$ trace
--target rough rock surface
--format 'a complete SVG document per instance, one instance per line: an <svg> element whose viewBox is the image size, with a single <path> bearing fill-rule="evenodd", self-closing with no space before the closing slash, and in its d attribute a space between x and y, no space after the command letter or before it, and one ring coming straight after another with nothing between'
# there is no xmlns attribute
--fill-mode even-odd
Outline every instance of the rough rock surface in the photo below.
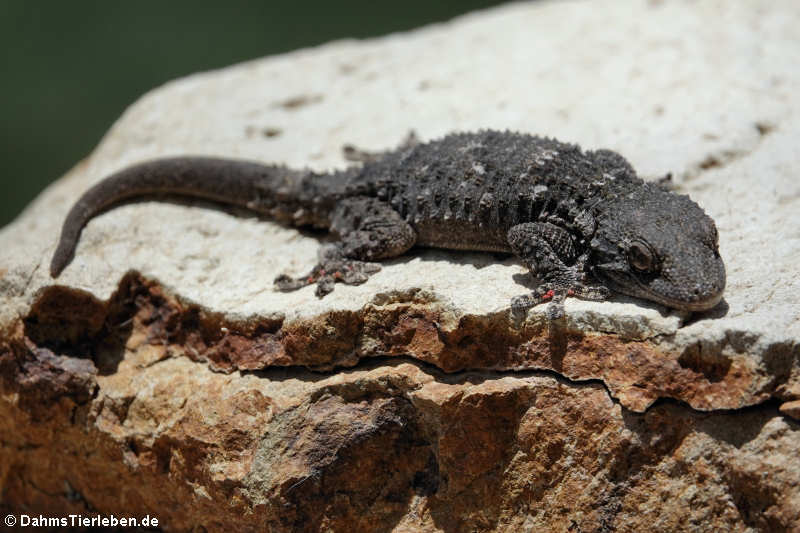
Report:
<svg viewBox="0 0 800 533"><path fill-rule="evenodd" d="M363 42L340 42L179 80L144 97L127 111L92 155L41 195L18 220L0 232L0 509L11 513L156 516L168 530L353 531L800 531L800 282L797 275L800 158L794 146L800 134L800 75L789 58L800 57L800 5L794 2L607 2L515 4L405 34ZM729 279L724 303L708 313L691 316L620 296L603 303L568 301L566 327L550 327L538 307L521 323L509 319L508 301L529 283L521 267L505 257L426 250L392 262L361 287L341 287L322 301L309 288L288 295L271 290L276 273L302 271L313 263L318 238L203 204L130 204L98 217L87 226L73 262L55 283L45 271L64 213L87 186L119 167L155 156L192 153L242 157L321 169L343 165L340 149L346 142L375 151L396 145L411 128L423 139L479 127L508 128L618 150L647 178L672 173L678 190L691 194L717 222Z"/></svg>

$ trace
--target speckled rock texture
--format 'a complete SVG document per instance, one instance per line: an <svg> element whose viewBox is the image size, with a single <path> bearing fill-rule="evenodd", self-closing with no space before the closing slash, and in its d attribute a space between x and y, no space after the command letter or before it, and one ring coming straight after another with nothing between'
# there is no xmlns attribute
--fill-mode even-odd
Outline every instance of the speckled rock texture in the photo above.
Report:
<svg viewBox="0 0 800 533"><path fill-rule="evenodd" d="M0 237L0 510L11 513L156 516L165 530L458 532L463 531L800 531L800 216L800 159L795 142L800 136L799 4L793 1L608 1L517 3L411 32L363 42L344 41L178 80L148 94L126 111L92 155L42 194ZM423 139L479 128L512 129L619 151L648 179L671 173L677 191L690 194L717 222L729 280L723 303L709 312L690 315L619 295L606 302L567 301L565 324L550 325L539 306L522 322L509 317L509 300L532 286L522 265L490 254L419 250L391 262L362 286L342 286L320 301L310 287L293 293L274 292L271 281L282 272L301 273L314 263L319 237L200 202L130 204L105 213L87 225L73 262L56 281L46 270L64 214L86 188L122 166L159 156L185 154L221 155L323 169L345 166L340 148L349 143L370 151L392 148L412 130Z"/></svg>

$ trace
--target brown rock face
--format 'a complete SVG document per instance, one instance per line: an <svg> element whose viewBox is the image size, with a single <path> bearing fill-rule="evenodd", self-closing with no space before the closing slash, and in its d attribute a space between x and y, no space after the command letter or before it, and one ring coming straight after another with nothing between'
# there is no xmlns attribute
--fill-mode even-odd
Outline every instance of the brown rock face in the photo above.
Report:
<svg viewBox="0 0 800 533"><path fill-rule="evenodd" d="M711 377L688 364L648 343L563 331L561 339L536 329L512 329L500 316L454 318L420 295L379 302L360 313L324 316L307 323L232 324L171 296L156 284L130 275L107 303L66 288L43 291L27 316L6 332L0 348L0 435L0 482L3 510L13 514L153 516L168 530L323 531L798 531L800 522L800 426L792 419L793 385L754 388L752 376L729 366ZM733 411L719 411L714 401L728 409L734 389L743 404L758 404ZM652 401L659 396L678 398L715 411L704 413L675 400ZM587 384L558 375L593 380ZM333 369L315 373L302 367Z"/></svg>
<svg viewBox="0 0 800 533"><path fill-rule="evenodd" d="M619 334L587 333L556 324L514 323L506 311L484 316L458 315L422 290L378 296L360 311L336 311L286 324L282 318L233 322L166 293L158 284L128 274L108 302L102 302L85 293L61 287L45 288L25 319L26 342L69 352L92 350L101 371L112 372L126 347L137 348L142 344L160 345L166 353L182 354L224 373L299 366L322 372L353 366L366 358L408 356L450 373L476 369L503 371L548 370L576 381L599 380L625 408L641 413L659 398L676 399L698 410L735 409L774 399L784 400L783 413L794 417L798 383L791 371L800 365L800 350L795 343L775 342L763 350L760 358L749 357L744 342L727 338L713 347L690 343L679 350L650 340L632 340Z"/></svg>

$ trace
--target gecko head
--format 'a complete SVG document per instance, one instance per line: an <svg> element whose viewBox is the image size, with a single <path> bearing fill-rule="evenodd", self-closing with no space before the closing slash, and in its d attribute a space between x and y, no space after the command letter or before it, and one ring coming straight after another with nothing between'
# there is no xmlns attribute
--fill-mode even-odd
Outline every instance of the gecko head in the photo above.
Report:
<svg viewBox="0 0 800 533"><path fill-rule="evenodd" d="M632 193L610 200L599 210L596 229L591 245L595 262L594 273L616 291L657 302L672 308L693 311L700 311L712 308L721 300L726 281L725 268L718 249L718 233L713 220L688 196L671 193L654 184L646 184Z"/></svg>

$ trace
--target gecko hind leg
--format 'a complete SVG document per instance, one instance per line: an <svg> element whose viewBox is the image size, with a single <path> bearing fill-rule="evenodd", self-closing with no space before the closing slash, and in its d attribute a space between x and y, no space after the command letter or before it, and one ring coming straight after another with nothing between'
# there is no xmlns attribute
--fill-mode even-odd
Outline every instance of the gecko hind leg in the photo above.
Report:
<svg viewBox="0 0 800 533"><path fill-rule="evenodd" d="M355 197L340 201L331 218L331 232L340 236L339 241L321 246L318 255L318 263L307 275L294 278L284 274L275 279L275 287L281 291L292 291L316 283L316 295L321 298L333 291L336 282L354 285L364 283L370 276L381 269L380 264L374 261L399 256L413 246L416 240L416 233L390 205L377 199L368 197Z"/></svg>

